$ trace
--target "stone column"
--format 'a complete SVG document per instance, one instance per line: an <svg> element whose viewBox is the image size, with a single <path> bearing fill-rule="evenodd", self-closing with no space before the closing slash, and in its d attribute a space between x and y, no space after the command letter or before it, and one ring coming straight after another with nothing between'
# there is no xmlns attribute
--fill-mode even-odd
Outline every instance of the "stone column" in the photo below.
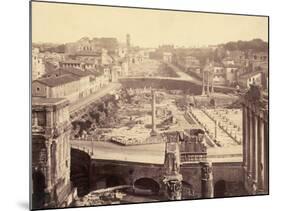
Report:
<svg viewBox="0 0 281 211"><path fill-rule="evenodd" d="M247 136L248 134L247 141L247 150L248 148L247 155L248 160L247 163L247 177L248 175L247 183L248 189L249 187L249 185L252 178L252 170L253 152L253 121L251 108L248 104L247 110L248 116L248 128L247 126L248 131Z"/></svg>
<svg viewBox="0 0 281 211"><path fill-rule="evenodd" d="M52 185L52 180L51 173L52 175L51 166L51 140L46 140L45 144L46 148L47 163L46 164L46 179L45 179L48 192L50 192Z"/></svg>
<svg viewBox="0 0 281 211"><path fill-rule="evenodd" d="M155 112L156 114L155 103L155 92L153 89L151 92L152 97L152 101L151 105L152 109L152 129L150 135L153 136L157 135L156 128L156 122L155 124L156 117Z"/></svg>
<svg viewBox="0 0 281 211"><path fill-rule="evenodd" d="M53 126L54 120L53 115L54 113L52 108L47 108L46 111L47 111L46 116L46 126L50 128L51 127Z"/></svg>
<svg viewBox="0 0 281 211"><path fill-rule="evenodd" d="M258 151L259 147L258 142L259 142L258 137L258 117L256 111L253 111L253 119L254 123L253 128L253 162L253 194L255 194L257 189L258 173L259 169L258 166Z"/></svg>
<svg viewBox="0 0 281 211"><path fill-rule="evenodd" d="M210 86L209 88L210 84L210 74L208 73L210 73L208 70L207 75L207 95L209 96L210 92L210 88L209 90Z"/></svg>
<svg viewBox="0 0 281 211"><path fill-rule="evenodd" d="M247 109L246 105L243 105L243 141L243 160L244 176L244 185L247 180L247 174L248 158L248 126L248 116Z"/></svg>
<svg viewBox="0 0 281 211"><path fill-rule="evenodd" d="M217 137L217 130L218 124L217 120L215 120L215 140Z"/></svg>
<svg viewBox="0 0 281 211"><path fill-rule="evenodd" d="M213 79L214 77L214 73L212 71L212 75L211 80L212 80L211 83L211 93L214 93L214 83Z"/></svg>
<svg viewBox="0 0 281 211"><path fill-rule="evenodd" d="M213 180L212 163L208 162L202 162L201 165L201 188L202 198L213 198L214 196Z"/></svg>
<svg viewBox="0 0 281 211"><path fill-rule="evenodd" d="M267 192L268 192L268 178L269 174L268 157L269 148L268 137L268 110L266 110L263 112L264 118L264 191Z"/></svg>
<svg viewBox="0 0 281 211"><path fill-rule="evenodd" d="M205 93L205 74L203 69L202 85L202 94L204 97Z"/></svg>
<svg viewBox="0 0 281 211"><path fill-rule="evenodd" d="M260 114L259 121L259 126L258 124L259 132L258 130L259 136L259 151L258 168L259 172L258 173L258 190L262 192L264 191L264 183L265 171L264 167L265 161L265 148L264 144L265 140L264 125L264 119L263 110Z"/></svg>

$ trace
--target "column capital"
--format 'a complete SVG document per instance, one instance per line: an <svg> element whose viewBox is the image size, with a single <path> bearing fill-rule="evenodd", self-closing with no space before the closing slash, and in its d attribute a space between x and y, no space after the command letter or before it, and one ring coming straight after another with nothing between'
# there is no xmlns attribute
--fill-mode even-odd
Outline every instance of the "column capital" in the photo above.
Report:
<svg viewBox="0 0 281 211"><path fill-rule="evenodd" d="M202 180L208 180L212 179L212 163L210 162L200 162L200 164L202 167L201 174L202 172Z"/></svg>

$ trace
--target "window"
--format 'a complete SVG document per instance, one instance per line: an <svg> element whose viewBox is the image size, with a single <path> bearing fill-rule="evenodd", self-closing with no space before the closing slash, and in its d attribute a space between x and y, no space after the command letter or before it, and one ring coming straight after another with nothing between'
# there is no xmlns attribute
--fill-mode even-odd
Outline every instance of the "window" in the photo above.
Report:
<svg viewBox="0 0 281 211"><path fill-rule="evenodd" d="M41 88L37 87L37 91L40 91L40 89Z"/></svg>

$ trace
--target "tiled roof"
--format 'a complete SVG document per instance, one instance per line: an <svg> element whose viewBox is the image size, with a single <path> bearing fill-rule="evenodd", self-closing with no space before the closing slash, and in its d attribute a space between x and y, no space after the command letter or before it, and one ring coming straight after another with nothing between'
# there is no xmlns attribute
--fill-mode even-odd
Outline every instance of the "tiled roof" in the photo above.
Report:
<svg viewBox="0 0 281 211"><path fill-rule="evenodd" d="M57 71L59 71L60 75L67 74L71 74L75 76L82 77L88 76L92 74L91 72L86 70L84 71L80 70L82 69L74 68L61 68Z"/></svg>
<svg viewBox="0 0 281 211"><path fill-rule="evenodd" d="M64 98L48 98L36 97L32 97L32 106L41 105L49 105L56 104L66 101L68 101Z"/></svg>
<svg viewBox="0 0 281 211"><path fill-rule="evenodd" d="M256 71L254 72L246 73L242 75L240 75L240 78L245 79L251 77L260 73L262 73L262 71Z"/></svg>
<svg viewBox="0 0 281 211"><path fill-rule="evenodd" d="M74 60L64 60L66 61L62 61L59 63L66 64L80 64L81 62L82 61Z"/></svg>
<svg viewBox="0 0 281 211"><path fill-rule="evenodd" d="M61 75L56 77L42 78L34 81L34 82L32 83L37 82L47 85L45 86L54 87L68 83L79 80L79 78L73 75L69 74L63 74L65 75Z"/></svg>

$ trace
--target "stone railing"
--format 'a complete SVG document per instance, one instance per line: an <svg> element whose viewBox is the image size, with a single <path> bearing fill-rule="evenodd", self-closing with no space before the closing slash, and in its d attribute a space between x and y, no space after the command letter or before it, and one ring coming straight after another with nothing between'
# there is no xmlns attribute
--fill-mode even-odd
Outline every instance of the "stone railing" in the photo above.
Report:
<svg viewBox="0 0 281 211"><path fill-rule="evenodd" d="M214 123L217 122L218 122L218 127L221 129L231 138L238 144L241 145L242 141L242 139L238 140L238 139L237 135L232 133L232 131L229 131L227 127L227 126L224 125L219 122L218 121L218 120L214 118L215 117L211 115L207 110L203 108L202 110L201 108L202 112L204 112ZM230 125L232 125L236 126L235 129L236 127L238 131L242 129L241 128L233 123L231 120L224 116L222 116L222 118L227 120L228 121Z"/></svg>
<svg viewBox="0 0 281 211"><path fill-rule="evenodd" d="M202 127L203 127L204 131L205 131L205 134L204 134L206 142L208 142L206 143L212 147L217 147L219 146L208 133L206 133L207 130L208 132L208 129L206 127L197 117L192 111L192 110L189 111L190 115L189 115L192 119L192 120Z"/></svg>
<svg viewBox="0 0 281 211"><path fill-rule="evenodd" d="M206 161L207 157L207 153L197 152L182 152L181 151L180 156L181 163L188 162L197 162Z"/></svg>

